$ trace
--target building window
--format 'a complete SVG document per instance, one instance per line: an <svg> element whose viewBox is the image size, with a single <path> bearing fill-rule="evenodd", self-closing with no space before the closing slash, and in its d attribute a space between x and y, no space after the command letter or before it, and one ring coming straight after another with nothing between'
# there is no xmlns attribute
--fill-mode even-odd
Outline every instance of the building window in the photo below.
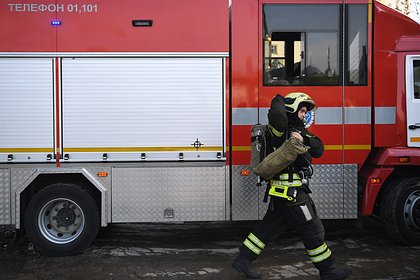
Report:
<svg viewBox="0 0 420 280"><path fill-rule="evenodd" d="M340 85L340 79L340 5L290 5L268 4L263 6L263 27L264 37L263 41L264 71L264 85Z"/></svg>

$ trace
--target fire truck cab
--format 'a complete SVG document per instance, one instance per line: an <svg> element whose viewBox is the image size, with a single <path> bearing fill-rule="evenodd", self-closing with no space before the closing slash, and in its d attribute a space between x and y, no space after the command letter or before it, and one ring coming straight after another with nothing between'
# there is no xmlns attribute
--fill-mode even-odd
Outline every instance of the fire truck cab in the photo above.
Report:
<svg viewBox="0 0 420 280"><path fill-rule="evenodd" d="M52 255L74 255L90 245L99 229L111 223L224 221L258 220L262 218L268 207L263 201L265 186L257 187L257 178L250 170L250 129L256 123L267 124L267 114L273 95L304 91L315 100L318 108L306 116L308 129L321 138L325 145L325 155L313 162L314 173L310 185L319 215L324 219L357 219L359 215L380 217L390 238L412 245L420 242L420 56L420 28L417 23L378 2L370 0L216 0L155 1L123 0L118 1L100 0L30 0L23 3L13 0L0 2L0 223L24 229L29 238L42 253Z"/></svg>

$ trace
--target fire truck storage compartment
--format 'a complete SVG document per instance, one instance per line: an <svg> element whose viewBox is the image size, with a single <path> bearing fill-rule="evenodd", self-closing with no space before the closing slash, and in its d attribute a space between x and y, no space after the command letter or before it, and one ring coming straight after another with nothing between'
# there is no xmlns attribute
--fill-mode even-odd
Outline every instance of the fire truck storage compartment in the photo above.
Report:
<svg viewBox="0 0 420 280"><path fill-rule="evenodd" d="M0 225L7 224L12 224L11 213L11 207L10 209L11 201L11 180L10 169L6 169L0 168Z"/></svg>
<svg viewBox="0 0 420 280"><path fill-rule="evenodd" d="M0 125L1 129L0 138L0 162L17 161L35 162L40 161L47 161L47 155L53 153L53 62L51 58L0 58Z"/></svg>
<svg viewBox="0 0 420 280"><path fill-rule="evenodd" d="M224 58L174 57L144 57L142 58L62 58L63 132L63 153L68 155L68 161L102 161L105 153L108 161L121 160L217 160L224 159L224 94Z"/></svg>
<svg viewBox="0 0 420 280"><path fill-rule="evenodd" d="M127 222L170 222L193 221L223 221L228 219L229 194L227 181L228 171L224 162L201 162L179 163L168 163L164 164L154 162L146 163L147 167L113 168L112 173L112 223Z"/></svg>
<svg viewBox="0 0 420 280"><path fill-rule="evenodd" d="M62 144L63 161L132 161L225 160L225 62L223 57L171 57L75 58L65 57L57 60L59 65L55 66L53 58L0 58L0 122L3 132L0 136L0 162L42 162L53 161L54 150L57 138ZM62 99L58 108L55 96ZM61 126L55 124L55 118Z"/></svg>

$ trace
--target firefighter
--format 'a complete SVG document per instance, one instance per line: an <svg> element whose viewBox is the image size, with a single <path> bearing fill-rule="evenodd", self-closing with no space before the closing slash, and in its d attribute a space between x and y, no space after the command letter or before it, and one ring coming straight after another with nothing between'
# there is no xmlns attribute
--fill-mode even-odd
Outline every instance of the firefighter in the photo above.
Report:
<svg viewBox="0 0 420 280"><path fill-rule="evenodd" d="M338 279L345 279L350 276L351 270L346 267L337 267L334 263L331 251L324 240L324 227L316 211L314 203L311 198L308 180L311 175L311 157L319 158L325 150L322 141L316 136L305 129L305 119L306 113L316 108L315 102L306 93L290 93L284 99L285 107L288 119L288 128L285 132L277 131L270 123L266 139L266 156L277 148L289 137L293 137L310 147L308 152L299 156L289 167L277 174L268 183L270 202L268 209L263 219L245 240L240 248L240 252L232 265L234 269L245 274L248 278L257 279L262 275L251 267L251 262L257 258L276 232L288 222L294 225L306 249L308 255L313 264L320 272L321 280Z"/></svg>

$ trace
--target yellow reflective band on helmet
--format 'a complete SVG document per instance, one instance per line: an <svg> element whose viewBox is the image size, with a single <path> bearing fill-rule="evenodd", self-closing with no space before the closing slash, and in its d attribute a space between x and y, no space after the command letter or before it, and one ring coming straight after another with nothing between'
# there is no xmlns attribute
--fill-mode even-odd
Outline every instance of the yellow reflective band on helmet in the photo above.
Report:
<svg viewBox="0 0 420 280"><path fill-rule="evenodd" d="M251 232L248 237L252 242L256 244L259 248L264 249L266 245L254 235Z"/></svg>
<svg viewBox="0 0 420 280"><path fill-rule="evenodd" d="M325 260L329 257L330 257L332 253L331 252L328 248L327 251L326 251L322 254L315 257L310 257L310 258L313 263L317 263L321 262Z"/></svg>
<svg viewBox="0 0 420 280"><path fill-rule="evenodd" d="M277 130L269 124L268 125L269 128L275 136L280 137L285 133L283 132L281 132Z"/></svg>
<svg viewBox="0 0 420 280"><path fill-rule="evenodd" d="M328 248L326 244L327 243L323 243L322 245L317 248L311 250L307 250L308 255L311 256L315 256L323 252Z"/></svg>
<svg viewBox="0 0 420 280"><path fill-rule="evenodd" d="M258 248L254 245L247 239L246 239L243 244L249 249L253 252L258 255L261 253L261 249Z"/></svg>

